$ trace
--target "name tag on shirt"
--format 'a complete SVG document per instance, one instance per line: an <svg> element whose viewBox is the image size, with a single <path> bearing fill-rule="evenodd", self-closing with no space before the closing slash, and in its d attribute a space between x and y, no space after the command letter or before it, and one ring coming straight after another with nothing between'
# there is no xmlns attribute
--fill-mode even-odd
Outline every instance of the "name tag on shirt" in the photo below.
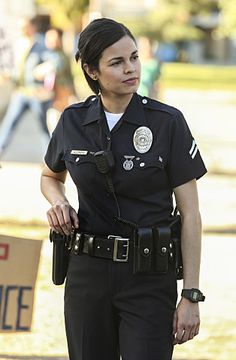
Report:
<svg viewBox="0 0 236 360"><path fill-rule="evenodd" d="M88 153L88 151L86 150L71 150L71 152L70 153L74 155L87 155Z"/></svg>

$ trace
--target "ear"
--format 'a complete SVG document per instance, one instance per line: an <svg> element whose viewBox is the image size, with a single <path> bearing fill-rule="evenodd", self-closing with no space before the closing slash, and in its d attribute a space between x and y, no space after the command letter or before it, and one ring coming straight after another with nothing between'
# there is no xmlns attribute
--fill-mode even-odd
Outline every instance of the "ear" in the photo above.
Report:
<svg viewBox="0 0 236 360"><path fill-rule="evenodd" d="M89 75L92 80L96 81L98 80L97 75L97 74L96 70L89 68L89 66L86 62L83 66L84 71Z"/></svg>

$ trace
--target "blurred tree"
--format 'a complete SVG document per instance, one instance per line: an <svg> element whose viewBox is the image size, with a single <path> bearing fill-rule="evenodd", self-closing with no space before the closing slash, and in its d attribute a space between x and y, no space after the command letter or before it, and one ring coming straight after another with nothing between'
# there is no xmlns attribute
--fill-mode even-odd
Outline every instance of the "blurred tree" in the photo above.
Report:
<svg viewBox="0 0 236 360"><path fill-rule="evenodd" d="M49 0L51 1L45 0L36 0L36 4L42 9L51 15L51 21L54 26L57 26L63 29L67 29L68 27L72 27L76 32L80 32L82 25L82 21L83 15L88 9L89 4L89 0Z"/></svg>
<svg viewBox="0 0 236 360"><path fill-rule="evenodd" d="M172 41L176 42L186 40L204 38L204 33L201 29L196 27L191 21L192 17L198 15L207 15L218 9L218 0L194 0L196 1L188 0L158 0L156 8L147 15L146 21L142 18L135 20L129 17L128 21L126 16L125 21L134 33L138 36L142 34L154 39L161 41Z"/></svg>
<svg viewBox="0 0 236 360"><path fill-rule="evenodd" d="M219 4L222 14L222 22L219 31L220 35L236 38L236 1L234 0L219 0Z"/></svg>

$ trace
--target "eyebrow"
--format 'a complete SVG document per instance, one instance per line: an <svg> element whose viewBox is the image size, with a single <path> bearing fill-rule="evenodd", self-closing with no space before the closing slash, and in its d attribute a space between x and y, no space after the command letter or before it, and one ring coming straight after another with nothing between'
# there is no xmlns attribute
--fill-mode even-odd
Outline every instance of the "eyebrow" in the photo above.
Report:
<svg viewBox="0 0 236 360"><path fill-rule="evenodd" d="M113 61L122 60L123 58L121 55L120 57L116 57L112 58L109 60L108 59L108 63L112 62ZM138 50L136 50L132 52L131 55L132 56L138 53Z"/></svg>

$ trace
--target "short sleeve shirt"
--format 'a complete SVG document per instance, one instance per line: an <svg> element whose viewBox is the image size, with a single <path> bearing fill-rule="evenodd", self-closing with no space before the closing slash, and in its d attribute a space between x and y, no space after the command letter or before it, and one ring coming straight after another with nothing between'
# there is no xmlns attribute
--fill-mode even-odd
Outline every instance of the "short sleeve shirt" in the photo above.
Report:
<svg viewBox="0 0 236 360"><path fill-rule="evenodd" d="M139 226L151 226L166 222L170 219L173 208L173 189L194 179L198 179L207 172L195 140L192 135L182 113L178 109L135 93L132 98L125 112L111 132L108 128L100 97L91 96L84 102L72 105L65 109L53 134L45 157L45 161L49 168L55 172L68 170L77 188L78 193L79 207L78 211L81 230L91 233L108 235L112 234L126 236L130 234L130 227L116 220L118 214L124 219ZM110 173L116 198L107 190L107 177L99 172L94 160L95 152L111 149L116 164Z"/></svg>

